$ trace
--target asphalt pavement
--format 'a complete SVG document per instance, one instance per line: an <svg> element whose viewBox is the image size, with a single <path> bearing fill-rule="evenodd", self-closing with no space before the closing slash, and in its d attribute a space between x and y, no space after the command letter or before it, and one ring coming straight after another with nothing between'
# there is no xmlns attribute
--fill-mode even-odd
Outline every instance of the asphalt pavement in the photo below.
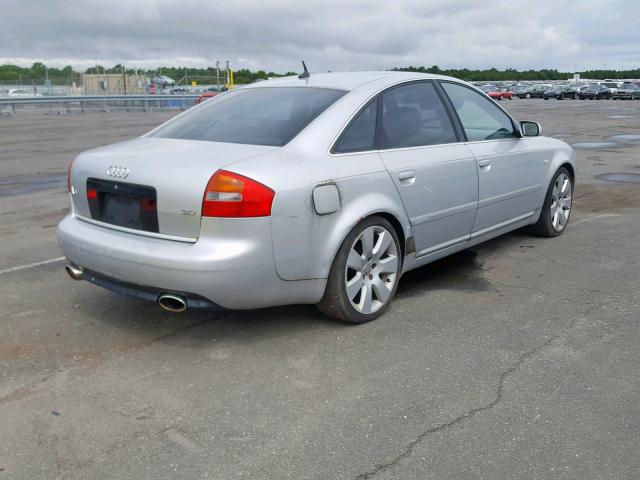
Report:
<svg viewBox="0 0 640 480"><path fill-rule="evenodd" d="M520 119L541 121L544 133L577 144L578 175L571 221L565 234L552 240L517 231L405 275L388 314L373 323L352 327L323 318L312 306L293 306L254 311L171 314L145 302L123 297L66 276L55 239L55 226L69 208L65 188L67 164L79 151L137 136L172 116L172 112L121 112L54 115L32 112L0 120L0 479L440 479L639 479L640 475L640 199L640 125L640 101L504 100L501 104Z"/></svg>

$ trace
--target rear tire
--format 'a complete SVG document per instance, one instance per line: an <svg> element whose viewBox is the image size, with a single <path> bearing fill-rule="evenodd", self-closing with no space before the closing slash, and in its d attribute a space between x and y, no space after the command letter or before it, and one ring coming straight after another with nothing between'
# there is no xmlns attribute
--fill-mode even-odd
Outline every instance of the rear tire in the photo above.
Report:
<svg viewBox="0 0 640 480"><path fill-rule="evenodd" d="M570 173L565 167L561 167L554 176L549 186L541 212L538 221L530 227L532 233L540 236L549 237L554 237L560 235L565 231L569 221L571 211L572 203L573 186Z"/></svg>
<svg viewBox="0 0 640 480"><path fill-rule="evenodd" d="M356 225L343 242L334 258L328 278L324 296L317 306L322 313L332 318L351 323L365 323L373 320L384 314L395 294L401 273L401 247L396 231L389 221L379 216L370 216Z"/></svg>

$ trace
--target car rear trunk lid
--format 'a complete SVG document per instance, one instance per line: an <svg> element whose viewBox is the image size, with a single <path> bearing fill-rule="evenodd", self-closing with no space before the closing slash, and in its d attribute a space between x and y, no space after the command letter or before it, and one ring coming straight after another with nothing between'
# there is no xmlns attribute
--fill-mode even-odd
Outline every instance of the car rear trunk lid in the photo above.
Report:
<svg viewBox="0 0 640 480"><path fill-rule="evenodd" d="M74 161L71 172L72 200L75 212L80 217L103 226L145 235L156 236L186 241L196 241L200 231L202 199L208 181L215 171L232 163L270 151L278 147L142 137L137 139L85 152Z"/></svg>

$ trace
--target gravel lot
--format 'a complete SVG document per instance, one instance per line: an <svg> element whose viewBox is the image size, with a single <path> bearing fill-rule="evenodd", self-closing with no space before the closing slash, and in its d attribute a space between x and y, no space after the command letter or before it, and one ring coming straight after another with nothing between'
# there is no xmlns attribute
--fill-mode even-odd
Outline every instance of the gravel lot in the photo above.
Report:
<svg viewBox="0 0 640 480"><path fill-rule="evenodd" d="M555 239L535 238L520 230L406 275L388 315L363 326L347 326L322 318L311 305L246 312L168 314L152 304L132 300L66 277L55 237L55 226L69 208L64 186L67 162L81 150L134 137L173 115L167 112L52 115L25 112L14 118L0 118L0 253L0 479L221 479L240 478L263 479L628 479L640 477L640 184L602 181L597 176L612 173L640 174L640 102L512 100L501 103L520 119L541 121L544 133L589 147L577 151L579 171L571 222L565 234Z"/></svg>

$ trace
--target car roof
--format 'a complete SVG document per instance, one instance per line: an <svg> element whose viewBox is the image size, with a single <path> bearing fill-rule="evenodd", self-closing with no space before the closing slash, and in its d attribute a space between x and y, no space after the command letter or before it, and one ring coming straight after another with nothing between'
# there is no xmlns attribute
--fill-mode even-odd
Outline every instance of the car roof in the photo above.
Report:
<svg viewBox="0 0 640 480"><path fill-rule="evenodd" d="M429 79L443 79L454 80L460 82L460 80L450 77L432 74L428 74L413 72L383 71L369 71L365 72L349 72L311 73L310 77L303 79L299 79L298 76L292 76L269 80L248 85L242 88L296 87L305 87L328 88L338 89L351 91L366 86L367 84L375 82L377 89L384 83L383 87L393 85L405 81Z"/></svg>

